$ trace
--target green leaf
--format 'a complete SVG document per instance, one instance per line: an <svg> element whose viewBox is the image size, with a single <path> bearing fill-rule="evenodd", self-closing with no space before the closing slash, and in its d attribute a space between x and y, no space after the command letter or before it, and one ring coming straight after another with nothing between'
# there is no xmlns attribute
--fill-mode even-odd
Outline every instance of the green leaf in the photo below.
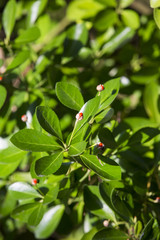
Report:
<svg viewBox="0 0 160 240"><path fill-rule="evenodd" d="M70 108L76 110L80 110L84 103L84 101L80 91L77 87L73 85L66 82L58 82L56 85L56 94L61 103Z"/></svg>
<svg viewBox="0 0 160 240"><path fill-rule="evenodd" d="M21 161L21 159L17 160L19 161L13 162L8 164L0 163L0 177L3 178L7 177L8 176L13 172L14 172L19 165Z"/></svg>
<svg viewBox="0 0 160 240"><path fill-rule="evenodd" d="M37 152L50 151L56 150L62 148L56 141L56 139L52 137L50 137L42 133L35 130L29 129L24 129L22 130L21 130L12 136L10 140L15 146L23 150L28 151L33 151Z"/></svg>
<svg viewBox="0 0 160 240"><path fill-rule="evenodd" d="M17 199L26 199L37 198L41 198L42 196L32 187L28 184L24 182L16 182L12 184L11 184L8 189L12 194L13 197Z"/></svg>
<svg viewBox="0 0 160 240"><path fill-rule="evenodd" d="M85 233L81 239L82 240L92 240L92 239L95 234L96 232L97 234L97 230L98 231L96 227L93 227L89 232Z"/></svg>
<svg viewBox="0 0 160 240"><path fill-rule="evenodd" d="M29 8L29 12L27 14L27 24L28 26L32 26L34 24L38 17L42 12L46 6L48 1L46 0L37 0L35 1L34 1L30 9Z"/></svg>
<svg viewBox="0 0 160 240"><path fill-rule="evenodd" d="M62 163L63 159L63 152L59 152L61 151L58 152L54 154L49 156L43 157L36 161L35 167L35 171L38 176L43 176L51 174L57 171L60 167Z"/></svg>
<svg viewBox="0 0 160 240"><path fill-rule="evenodd" d="M64 44L64 56L66 57L70 57L72 58L76 56L81 48L86 44L88 37L88 31L85 24L83 23L79 23L77 24L72 26L68 29L66 38ZM62 61L62 63L66 63L64 62Z"/></svg>
<svg viewBox="0 0 160 240"><path fill-rule="evenodd" d="M112 133L111 132L108 128L102 128L99 133L98 136L100 140L104 145L105 148L109 148L112 149L116 148L117 145L114 138Z"/></svg>
<svg viewBox="0 0 160 240"><path fill-rule="evenodd" d="M33 210L31 214L28 219L28 224L32 226L37 226L40 222L44 214L45 209L43 205L44 204L39 204L37 208Z"/></svg>
<svg viewBox="0 0 160 240"><path fill-rule="evenodd" d="M7 70L12 70L18 67L22 64L27 60L28 60L28 59L30 55L29 51L21 51L23 52L19 52L16 57L15 57L11 63L7 68Z"/></svg>
<svg viewBox="0 0 160 240"><path fill-rule="evenodd" d="M142 226L143 226L141 221L137 221L134 228L135 236L136 234L137 238L142 230Z"/></svg>
<svg viewBox="0 0 160 240"><path fill-rule="evenodd" d="M64 206L62 205L58 205L49 209L44 215L41 221L37 227L35 229L35 234L36 238L41 239L47 238L54 232L58 225L60 221L64 211Z"/></svg>
<svg viewBox="0 0 160 240"><path fill-rule="evenodd" d="M140 21L139 16L135 11L127 9L128 10L123 10L121 14L122 20L126 26L131 27L129 28L135 29L139 28L140 24Z"/></svg>
<svg viewBox="0 0 160 240"><path fill-rule="evenodd" d="M4 86L0 85L0 109L1 109L5 101L7 96L7 92Z"/></svg>
<svg viewBox="0 0 160 240"><path fill-rule="evenodd" d="M156 122L146 118L140 117L129 117L125 119L124 122L131 127L134 132L135 132L142 128L149 127L156 127L154 128L158 127L158 124Z"/></svg>
<svg viewBox="0 0 160 240"><path fill-rule="evenodd" d="M81 109L80 109L79 113L83 113L83 118L82 120L78 120L77 119L75 128L74 132L74 135L76 135L79 130L87 123L85 122L89 122L94 116L98 110L100 102L100 97L96 97L92 99L85 103Z"/></svg>
<svg viewBox="0 0 160 240"><path fill-rule="evenodd" d="M154 12L153 10L154 15L154 19L159 29L160 29L160 9L158 8L154 8Z"/></svg>
<svg viewBox="0 0 160 240"><path fill-rule="evenodd" d="M57 116L53 110L48 107L40 106L38 106L36 110L37 117L40 124L42 128L46 130L49 133L56 136L61 139L62 139L62 134L59 120Z"/></svg>
<svg viewBox="0 0 160 240"><path fill-rule="evenodd" d="M134 73L135 74L131 76L131 80L138 84L147 84L158 79L159 77L159 72L157 72L157 67L147 67L149 66L141 68L138 72Z"/></svg>
<svg viewBox="0 0 160 240"><path fill-rule="evenodd" d="M160 123L160 113L158 107L159 91L159 86L157 82L153 81L151 82L147 85L146 86L144 92L144 104L146 111L150 117L150 118L154 120L155 122Z"/></svg>
<svg viewBox="0 0 160 240"><path fill-rule="evenodd" d="M160 134L160 130L159 130L155 128L151 128L147 127L149 128L143 128L139 130L132 135L129 140L128 145L131 145L139 143L143 144L144 143L151 140L153 138L159 134Z"/></svg>
<svg viewBox="0 0 160 240"><path fill-rule="evenodd" d="M160 7L160 0L150 0L150 4L152 8L156 8Z"/></svg>
<svg viewBox="0 0 160 240"><path fill-rule="evenodd" d="M67 18L73 21L81 19L93 17L100 11L106 6L96 1L92 0L78 0L70 3L67 9Z"/></svg>
<svg viewBox="0 0 160 240"><path fill-rule="evenodd" d="M106 9L108 10L101 11L96 17L94 21L94 26L97 30L102 31L103 31L115 24L117 20L117 14L114 10L110 9Z"/></svg>
<svg viewBox="0 0 160 240"><path fill-rule="evenodd" d="M68 154L71 156L77 156L81 154L86 148L87 143L85 141L81 141L83 142L80 142L72 144L71 145L69 149Z"/></svg>
<svg viewBox="0 0 160 240"><path fill-rule="evenodd" d="M128 27L126 27L121 30L121 29L115 33L112 37L102 48L101 53L102 55L108 53L106 54L111 54L116 50L126 43L127 42L131 40L134 35L134 30Z"/></svg>
<svg viewBox="0 0 160 240"><path fill-rule="evenodd" d="M45 196L44 197L43 203L46 204L50 203L51 202L55 201L58 195L59 189L59 185L58 184L54 184L49 190Z"/></svg>
<svg viewBox="0 0 160 240"><path fill-rule="evenodd" d="M114 109L113 108L109 108L105 110L96 116L95 119L96 123L100 123L100 124L108 122L112 117L114 113Z"/></svg>
<svg viewBox="0 0 160 240"><path fill-rule="evenodd" d="M16 16L16 4L15 0L10 0L6 5L3 13L2 20L3 25L7 39L8 40L9 40L15 24Z"/></svg>
<svg viewBox="0 0 160 240"><path fill-rule="evenodd" d="M121 190L116 190L119 189L124 188L124 184L122 182L116 181L115 180L106 183L104 182L100 184L100 192L104 200L116 213L117 214L126 221L128 222L132 222L132 216L128 208L126 202L127 204L127 197L125 195L124 199L126 198L126 200L124 200L123 201L123 196L121 196L123 192L119 191Z"/></svg>
<svg viewBox="0 0 160 240"><path fill-rule="evenodd" d="M11 146L7 148L0 151L0 164L9 164L13 163L22 159L26 154L25 152L20 150L13 146Z"/></svg>
<svg viewBox="0 0 160 240"><path fill-rule="evenodd" d="M129 236L125 233L119 230L112 228L106 228L108 229L104 229L96 233L92 239L95 240L127 240Z"/></svg>
<svg viewBox="0 0 160 240"><path fill-rule="evenodd" d="M120 6L121 8L125 8L131 5L134 0L120 0Z"/></svg>
<svg viewBox="0 0 160 240"><path fill-rule="evenodd" d="M146 225L141 234L139 239L142 240L148 240L151 232L152 231L152 227L154 222L154 218L151 218Z"/></svg>
<svg viewBox="0 0 160 240"><path fill-rule="evenodd" d="M14 209L14 211L12 213L12 217L16 219L17 219L22 222L26 222L27 223L30 216L33 212L33 211L39 207L40 204L41 206L41 203L27 203L29 204L25 204L18 207Z"/></svg>
<svg viewBox="0 0 160 240"><path fill-rule="evenodd" d="M86 166L92 170L100 176L105 178L108 179L113 180L117 180L121 179L121 170L117 163L116 164L113 160L109 160L111 159L99 155L98 157L94 155L84 154L80 156L83 162ZM102 161L104 162L101 162Z"/></svg>
<svg viewBox="0 0 160 240"><path fill-rule="evenodd" d="M104 85L104 89L100 94L100 98L101 98L100 102L100 106L98 112L100 112L106 108L113 102L117 95L119 90L120 84L120 78L116 78L114 79L113 79L109 81L107 81ZM98 96L98 93L97 94Z"/></svg>
<svg viewBox="0 0 160 240"><path fill-rule="evenodd" d="M85 186L84 189L84 199L86 208L90 210L91 212L92 213L101 218L104 219L104 218L109 219L113 221L115 221L115 215L111 208L105 203L101 196L99 192L99 190L98 186Z"/></svg>
<svg viewBox="0 0 160 240"><path fill-rule="evenodd" d="M5 177L9 175L18 167L20 163L23 159L26 153L12 146L0 151L0 178Z"/></svg>
<svg viewBox="0 0 160 240"><path fill-rule="evenodd" d="M23 30L23 34L22 32L15 40L15 43L18 44L23 44L35 41L36 40L40 37L40 32L38 28L39 27L33 27L28 29L24 31Z"/></svg>

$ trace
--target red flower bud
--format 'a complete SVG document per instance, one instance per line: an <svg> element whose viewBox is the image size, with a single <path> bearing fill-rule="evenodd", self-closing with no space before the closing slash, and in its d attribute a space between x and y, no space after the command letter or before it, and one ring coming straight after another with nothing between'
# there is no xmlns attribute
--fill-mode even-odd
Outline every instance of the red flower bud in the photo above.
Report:
<svg viewBox="0 0 160 240"><path fill-rule="evenodd" d="M32 185L36 185L38 181L36 180L38 179L32 179Z"/></svg>
<svg viewBox="0 0 160 240"><path fill-rule="evenodd" d="M2 75L1 77L0 75L0 81L4 80L3 79Z"/></svg>
<svg viewBox="0 0 160 240"><path fill-rule="evenodd" d="M99 92L104 90L104 85L101 84L96 87L97 91L99 91Z"/></svg>
<svg viewBox="0 0 160 240"><path fill-rule="evenodd" d="M83 113L81 112L77 114L76 117L77 120L82 120L83 118Z"/></svg>
<svg viewBox="0 0 160 240"><path fill-rule="evenodd" d="M28 118L26 115L22 115L21 118L21 119L23 122L27 122Z"/></svg>
<svg viewBox="0 0 160 240"><path fill-rule="evenodd" d="M155 202L158 203L160 203L160 197L156 197L156 198Z"/></svg>
<svg viewBox="0 0 160 240"><path fill-rule="evenodd" d="M104 144L100 142L100 143L97 144L98 149L103 149L104 148Z"/></svg>

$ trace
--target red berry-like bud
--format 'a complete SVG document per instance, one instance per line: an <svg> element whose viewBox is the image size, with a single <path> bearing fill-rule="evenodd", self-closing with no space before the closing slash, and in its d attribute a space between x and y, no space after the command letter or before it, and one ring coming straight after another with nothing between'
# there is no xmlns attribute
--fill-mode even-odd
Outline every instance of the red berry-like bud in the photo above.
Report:
<svg viewBox="0 0 160 240"><path fill-rule="evenodd" d="M21 119L23 122L27 122L28 118L26 115L22 115L21 118Z"/></svg>
<svg viewBox="0 0 160 240"><path fill-rule="evenodd" d="M83 113L81 112L77 114L76 117L77 120L82 120L83 118Z"/></svg>
<svg viewBox="0 0 160 240"><path fill-rule="evenodd" d="M104 90L104 85L101 84L96 87L97 91L99 91L99 92Z"/></svg>
<svg viewBox="0 0 160 240"><path fill-rule="evenodd" d="M160 197L156 197L156 198L155 202L158 203L160 203Z"/></svg>
<svg viewBox="0 0 160 240"><path fill-rule="evenodd" d="M104 148L104 144L100 142L100 143L97 144L98 149L103 149Z"/></svg>
<svg viewBox="0 0 160 240"><path fill-rule="evenodd" d="M0 75L0 81L4 80L3 79L2 75L1 77Z"/></svg>
<svg viewBox="0 0 160 240"><path fill-rule="evenodd" d="M32 179L32 185L36 185L38 181L36 180L38 179Z"/></svg>

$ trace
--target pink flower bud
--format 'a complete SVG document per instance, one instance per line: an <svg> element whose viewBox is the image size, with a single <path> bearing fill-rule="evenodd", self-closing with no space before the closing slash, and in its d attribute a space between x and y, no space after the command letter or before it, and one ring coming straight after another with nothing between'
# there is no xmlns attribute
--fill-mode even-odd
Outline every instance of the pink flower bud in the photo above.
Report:
<svg viewBox="0 0 160 240"><path fill-rule="evenodd" d="M76 117L77 120L82 120L83 118L83 113L81 112L77 114Z"/></svg>
<svg viewBox="0 0 160 240"><path fill-rule="evenodd" d="M104 90L104 85L101 84L96 87L97 91L99 91L99 92Z"/></svg>
<svg viewBox="0 0 160 240"><path fill-rule="evenodd" d="M156 197L156 198L155 202L158 203L160 203L160 197Z"/></svg>
<svg viewBox="0 0 160 240"><path fill-rule="evenodd" d="M28 118L26 115L22 115L21 118L21 119L23 122L27 122Z"/></svg>
<svg viewBox="0 0 160 240"><path fill-rule="evenodd" d="M36 180L38 179L32 179L32 185L36 185L38 181Z"/></svg>

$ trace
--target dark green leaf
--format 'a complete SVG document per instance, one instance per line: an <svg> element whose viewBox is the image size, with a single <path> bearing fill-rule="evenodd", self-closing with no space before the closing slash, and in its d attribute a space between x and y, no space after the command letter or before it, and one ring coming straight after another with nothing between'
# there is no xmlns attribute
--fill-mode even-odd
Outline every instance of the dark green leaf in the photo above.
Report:
<svg viewBox="0 0 160 240"><path fill-rule="evenodd" d="M70 108L76 110L80 110L84 103L84 101L79 89L75 86L71 84L64 82L60 82L56 84L56 94L58 98L61 102L61 103Z"/></svg>
<svg viewBox="0 0 160 240"><path fill-rule="evenodd" d="M33 27L31 28L30 28L26 30L15 39L15 43L18 44L23 44L35 41L36 40L40 37L40 32L38 28L37 27Z"/></svg>
<svg viewBox="0 0 160 240"><path fill-rule="evenodd" d="M62 148L56 141L56 139L52 137L50 137L42 133L35 130L29 129L25 129L21 130L12 136L11 141L15 146L23 150L30 151L40 152L47 151L51 151Z"/></svg>
<svg viewBox="0 0 160 240"><path fill-rule="evenodd" d="M71 156L76 156L81 154L86 148L87 143L85 141L81 141L83 142L80 142L72 144L71 145L69 149L68 154Z"/></svg>
<svg viewBox="0 0 160 240"><path fill-rule="evenodd" d="M154 218L151 218L146 225L141 234L139 239L142 240L148 240L151 232L152 231L152 227L154 222Z"/></svg>
<svg viewBox="0 0 160 240"><path fill-rule="evenodd" d="M102 219L106 218L107 219L111 219L109 220L115 221L115 215L111 208L105 203L101 196L99 192L99 190L98 186L86 186L84 189L84 196L85 206L94 214L102 218Z"/></svg>
<svg viewBox="0 0 160 240"><path fill-rule="evenodd" d="M17 56L15 57L11 63L7 68L7 70L12 70L18 67L22 64L28 59L30 55L29 51L21 51L23 52L19 52Z"/></svg>
<svg viewBox="0 0 160 240"><path fill-rule="evenodd" d="M128 239L128 235L127 235L123 232L119 230L112 228L106 228L108 229L104 229L98 232L94 235L93 240L126 240Z"/></svg>
<svg viewBox="0 0 160 240"><path fill-rule="evenodd" d="M88 31L85 24L83 23L79 23L77 24L72 26L68 29L67 33L67 37L64 43L64 56L67 57L71 57L71 58L77 55L80 49L86 44L88 37Z"/></svg>
<svg viewBox="0 0 160 240"><path fill-rule="evenodd" d="M151 128L147 127L149 128L143 128L134 133L130 138L128 144L131 145L139 143L143 144L144 143L151 140L153 138L159 134L160 134L160 130L159 130L155 128Z"/></svg>
<svg viewBox="0 0 160 240"><path fill-rule="evenodd" d="M62 139L62 134L60 126L60 123L58 118L54 111L49 108L50 107L38 106L37 109L36 113L37 115L38 120L42 128L46 130L49 133L53 135L55 135L59 138Z"/></svg>
<svg viewBox="0 0 160 240"><path fill-rule="evenodd" d="M18 182L11 184L9 187L9 191L11 191L14 198L19 199L24 199L37 198L41 198L41 195L32 187L28 184L24 182Z"/></svg>
<svg viewBox="0 0 160 240"><path fill-rule="evenodd" d="M43 176L51 174L57 171L60 167L62 163L63 159L63 152L59 152L61 151L58 152L54 154L49 156L43 157L36 161L35 167L35 171L38 176Z"/></svg>
<svg viewBox="0 0 160 240"><path fill-rule="evenodd" d="M11 0L6 4L3 14L2 19L3 25L6 35L7 39L9 40L15 24L16 12L16 4L15 0Z"/></svg>
<svg viewBox="0 0 160 240"><path fill-rule="evenodd" d="M111 132L108 128L102 128L99 133L98 136L100 140L104 145L105 148L109 148L112 149L116 148L117 145L114 138L112 133Z"/></svg>
<svg viewBox="0 0 160 240"><path fill-rule="evenodd" d="M62 205L58 205L49 209L44 215L41 221L38 226L37 226L35 230L35 234L36 238L41 239L47 238L54 232L58 225L60 221L64 211L64 206Z"/></svg>
<svg viewBox="0 0 160 240"><path fill-rule="evenodd" d="M102 156L96 157L98 156L86 154L80 155L83 162L86 166L92 170L100 176L105 178L108 179L112 180L112 179L116 180L121 179L121 170L119 166L114 161ZM102 160L103 162L100 161Z"/></svg>
<svg viewBox="0 0 160 240"><path fill-rule="evenodd" d="M1 109L6 99L7 93L6 89L1 85L0 86L0 109Z"/></svg>

